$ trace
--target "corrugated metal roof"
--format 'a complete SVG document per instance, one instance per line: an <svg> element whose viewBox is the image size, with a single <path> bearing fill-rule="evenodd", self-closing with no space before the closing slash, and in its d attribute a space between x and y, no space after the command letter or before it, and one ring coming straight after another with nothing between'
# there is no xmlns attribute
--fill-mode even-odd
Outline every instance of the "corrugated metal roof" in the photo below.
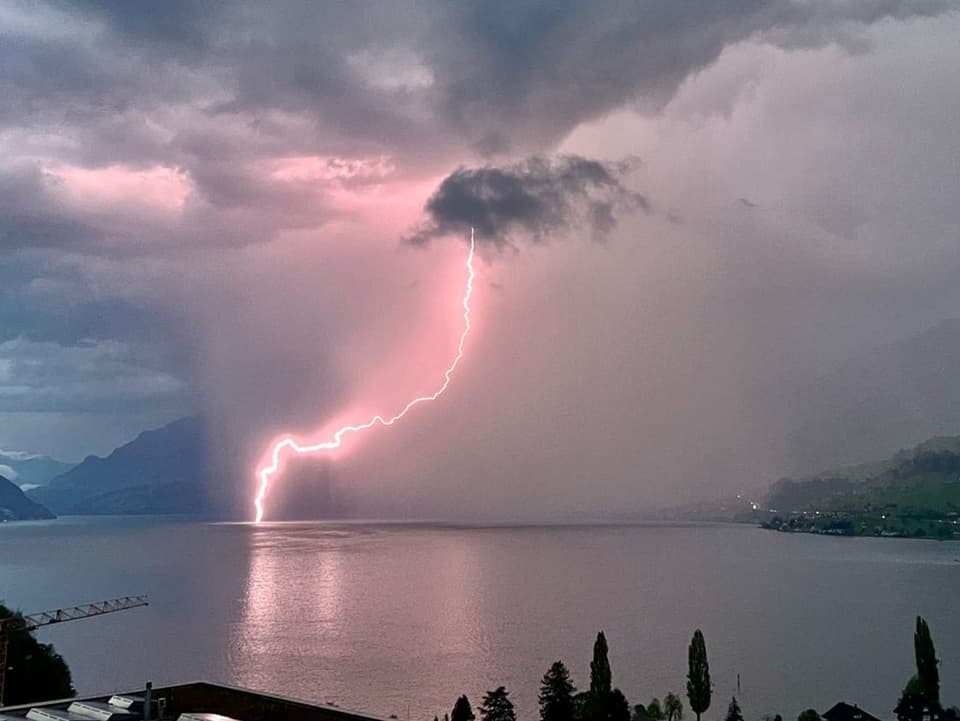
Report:
<svg viewBox="0 0 960 721"><path fill-rule="evenodd" d="M94 721L132 721L140 716L130 712L125 709L119 708L100 701L74 701L69 706L67 711L85 717Z"/></svg>
<svg viewBox="0 0 960 721"><path fill-rule="evenodd" d="M230 717L214 713L198 712L186 712L180 714L177 721L238 721Z"/></svg>
<svg viewBox="0 0 960 721"><path fill-rule="evenodd" d="M117 708L136 711L141 711L143 708L144 700L142 696L132 695L114 695L109 698L108 704Z"/></svg>
<svg viewBox="0 0 960 721"><path fill-rule="evenodd" d="M25 717L31 721L90 721L89 717L78 715L64 710L52 708L41 708L35 707L30 709Z"/></svg>

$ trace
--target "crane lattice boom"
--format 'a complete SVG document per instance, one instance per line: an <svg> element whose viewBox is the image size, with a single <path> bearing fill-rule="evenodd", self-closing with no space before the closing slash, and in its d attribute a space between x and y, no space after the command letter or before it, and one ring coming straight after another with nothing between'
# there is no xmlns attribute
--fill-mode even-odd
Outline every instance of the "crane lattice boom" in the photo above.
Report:
<svg viewBox="0 0 960 721"><path fill-rule="evenodd" d="M0 706L3 706L5 676L7 668L7 650L10 631L31 631L42 626L97 616L148 605L148 601L145 595L113 599L64 609L59 609L28 615L0 618Z"/></svg>
<svg viewBox="0 0 960 721"><path fill-rule="evenodd" d="M32 630L42 626L60 622L91 617L142 606L148 605L147 596L130 596L63 609L59 609L23 616L21 629ZM5 621L19 620L14 618L0 620L0 625Z"/></svg>

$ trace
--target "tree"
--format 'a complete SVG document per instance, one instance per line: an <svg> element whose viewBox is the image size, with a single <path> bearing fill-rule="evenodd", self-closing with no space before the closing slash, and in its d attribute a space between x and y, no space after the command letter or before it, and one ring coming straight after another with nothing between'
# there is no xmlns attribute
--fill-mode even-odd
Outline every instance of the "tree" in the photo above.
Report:
<svg viewBox="0 0 960 721"><path fill-rule="evenodd" d="M665 715L658 698L654 697L648 704L646 707L646 712L648 716L656 721L663 721Z"/></svg>
<svg viewBox="0 0 960 721"><path fill-rule="evenodd" d="M821 721L821 717L817 711L813 709L806 709L800 713L798 717L798 721Z"/></svg>
<svg viewBox="0 0 960 721"><path fill-rule="evenodd" d="M588 691L582 691L573 695L574 713L574 717L575 721L590 721L593 717L593 711L592 694Z"/></svg>
<svg viewBox="0 0 960 721"><path fill-rule="evenodd" d="M902 695L922 695L923 691L921 683L917 675L915 673L908 681L903 690Z"/></svg>
<svg viewBox="0 0 960 721"><path fill-rule="evenodd" d="M593 659L590 665L591 672L590 691L595 697L600 698L610 693L612 688L612 673L608 658L608 645L602 630L597 636L593 651Z"/></svg>
<svg viewBox="0 0 960 721"><path fill-rule="evenodd" d="M540 716L541 721L572 721L575 717L575 708L573 696L575 692L575 688L570 679L569 673L562 661L555 661L542 679L539 696Z"/></svg>
<svg viewBox="0 0 960 721"><path fill-rule="evenodd" d="M63 658L56 653L52 645L39 643L30 631L22 630L9 631L7 662L7 670L5 679L4 698L0 700L0 705L16 705L74 696L76 692L72 685L72 678L69 668ZM20 617L20 615L0 604L0 618Z"/></svg>
<svg viewBox="0 0 960 721"><path fill-rule="evenodd" d="M455 705L450 716L450 721L475 721L475 716L469 701L466 695L462 695L456 700Z"/></svg>
<svg viewBox="0 0 960 721"><path fill-rule="evenodd" d="M917 616L914 637L914 647L917 672L907 683L894 711L900 721L922 721L926 719L936 720L942 716L939 689L939 664L929 628L924 618Z"/></svg>
<svg viewBox="0 0 960 721"><path fill-rule="evenodd" d="M917 616L914 640L917 675L921 692L931 709L940 709L940 683L938 667L939 662L937 658L929 627L923 617Z"/></svg>
<svg viewBox="0 0 960 721"><path fill-rule="evenodd" d="M590 664L591 672L590 691L575 695L574 701L578 721L630 721L630 705L620 689L612 688L612 673L608 658L608 647L604 633L600 631L597 636L593 651L593 659Z"/></svg>
<svg viewBox="0 0 960 721"><path fill-rule="evenodd" d="M588 691L577 694L574 698L576 709L576 721L631 721L631 713L629 703L620 689L616 688L609 693L597 696Z"/></svg>
<svg viewBox="0 0 960 721"><path fill-rule="evenodd" d="M680 697L671 691L664 697L663 710L667 721L682 721L683 715L683 706Z"/></svg>
<svg viewBox="0 0 960 721"><path fill-rule="evenodd" d="M700 721L701 716L710 706L712 689L704 637L700 629L696 629L689 646L688 659L689 667L687 681L687 695L690 706L696 715L697 721Z"/></svg>
<svg viewBox="0 0 960 721"><path fill-rule="evenodd" d="M625 696L619 688L615 688L608 694L605 706L606 714L603 721L630 721L631 716L629 703Z"/></svg>
<svg viewBox="0 0 960 721"><path fill-rule="evenodd" d="M904 690L894 710L899 721L923 721L926 704L923 695L910 689L911 687L919 685L913 683L917 677L913 677Z"/></svg>
<svg viewBox="0 0 960 721"><path fill-rule="evenodd" d="M729 705L726 717L726 721L744 721L741 709L737 701L735 696L733 696Z"/></svg>
<svg viewBox="0 0 960 721"><path fill-rule="evenodd" d="M516 721L516 716L513 704L509 698L509 693L502 685L496 689L487 693L484 698L480 707L480 716L483 721Z"/></svg>

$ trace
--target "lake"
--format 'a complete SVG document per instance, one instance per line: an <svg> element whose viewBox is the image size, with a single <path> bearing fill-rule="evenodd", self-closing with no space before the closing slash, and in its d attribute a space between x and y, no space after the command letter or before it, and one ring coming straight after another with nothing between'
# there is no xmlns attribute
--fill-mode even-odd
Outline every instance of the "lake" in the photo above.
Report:
<svg viewBox="0 0 960 721"><path fill-rule="evenodd" d="M929 621L941 660L942 699L960 705L960 544L918 540L850 538L782 534L733 525L668 525L474 528L419 524L350 523L218 524L151 518L62 518L57 521L0 525L0 599L28 613L125 595L149 593L151 606L48 628L39 633L68 659L81 694L135 688L150 678L157 684L203 678L405 719L427 721L450 710L457 695L467 693L476 709L484 691L503 684L511 691L520 719L536 719L538 682L552 661L563 659L579 688L588 686L593 641L598 630L606 632L615 684L636 704L675 690L684 700L687 646L695 627L704 630L715 691L706 719L722 719L731 695L736 693L748 721L779 712L789 721L807 706L823 711L840 699L853 702L886 720L913 668L912 626L918 612Z"/></svg>

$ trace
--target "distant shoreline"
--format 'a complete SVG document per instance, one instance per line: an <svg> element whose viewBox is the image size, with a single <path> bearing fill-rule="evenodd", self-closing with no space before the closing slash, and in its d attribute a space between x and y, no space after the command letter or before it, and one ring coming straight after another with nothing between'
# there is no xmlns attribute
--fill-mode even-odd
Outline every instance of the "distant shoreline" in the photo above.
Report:
<svg viewBox="0 0 960 721"><path fill-rule="evenodd" d="M792 528L785 526L775 526L766 521L761 523L757 526L764 530L775 531L781 533L815 535L836 537L855 538L897 539L954 542L960 541L960 536L955 532L950 536L941 536L924 534L920 535L894 531L871 532L871 533L851 531L835 528L816 528L812 527Z"/></svg>

